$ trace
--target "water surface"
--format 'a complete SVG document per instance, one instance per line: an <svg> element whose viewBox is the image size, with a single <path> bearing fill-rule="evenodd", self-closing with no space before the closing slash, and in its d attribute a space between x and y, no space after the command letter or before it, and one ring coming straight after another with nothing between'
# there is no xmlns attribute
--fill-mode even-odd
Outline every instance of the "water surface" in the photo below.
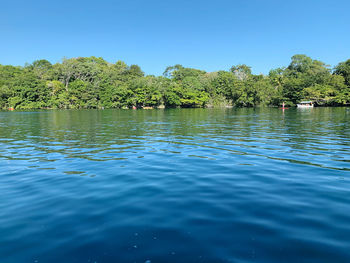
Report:
<svg viewBox="0 0 350 263"><path fill-rule="evenodd" d="M157 110L108 110L0 112L0 261L5 263L20 262L153 262L318 262L350 262L350 111L345 108L316 108L302 110L290 109L283 112L278 109L191 109Z"/></svg>

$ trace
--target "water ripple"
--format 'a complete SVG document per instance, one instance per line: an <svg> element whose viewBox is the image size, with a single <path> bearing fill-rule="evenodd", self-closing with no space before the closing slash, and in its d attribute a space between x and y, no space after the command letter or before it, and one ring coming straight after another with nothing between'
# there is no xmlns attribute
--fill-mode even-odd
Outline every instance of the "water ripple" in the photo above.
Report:
<svg viewBox="0 0 350 263"><path fill-rule="evenodd" d="M196 109L137 111L109 110L14 112L0 112L0 244L0 258L5 262L221 262L349 262L350 210L350 127L349 116L344 108L316 108L309 111L266 109Z"/></svg>

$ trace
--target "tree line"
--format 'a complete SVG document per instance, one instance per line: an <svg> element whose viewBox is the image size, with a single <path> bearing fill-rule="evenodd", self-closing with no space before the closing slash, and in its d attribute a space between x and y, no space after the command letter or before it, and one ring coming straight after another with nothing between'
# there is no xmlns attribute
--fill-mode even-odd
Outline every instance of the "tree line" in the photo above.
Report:
<svg viewBox="0 0 350 263"><path fill-rule="evenodd" d="M301 100L313 100L317 105L332 106L342 106L350 103L350 59L340 63L333 69L321 61L315 60L305 55L293 55L289 66L271 70L268 75L254 75L248 65L234 65L227 71L208 72L179 65L167 67L162 76L145 75L138 65L128 65L122 61L110 63L99 57L83 57L63 59L61 63L52 64L46 60L38 60L24 66L0 65L0 109L66 109L107 108L188 107L203 107L228 106L244 107L267 106L280 106L283 102L291 107Z"/></svg>

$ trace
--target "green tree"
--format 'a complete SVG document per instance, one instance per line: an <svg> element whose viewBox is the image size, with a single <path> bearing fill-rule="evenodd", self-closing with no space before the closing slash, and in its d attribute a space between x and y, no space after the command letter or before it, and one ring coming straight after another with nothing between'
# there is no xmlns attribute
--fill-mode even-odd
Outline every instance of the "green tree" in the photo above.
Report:
<svg viewBox="0 0 350 263"><path fill-rule="evenodd" d="M252 74L251 71L251 67L248 66L244 64L238 64L240 65L232 66L230 70L239 80L245 80L249 78Z"/></svg>
<svg viewBox="0 0 350 263"><path fill-rule="evenodd" d="M344 80L345 80L345 84L349 87L350 87L350 59L349 59L344 62L339 63L335 68L334 72L335 74L343 76Z"/></svg>
<svg viewBox="0 0 350 263"><path fill-rule="evenodd" d="M32 63L31 66L34 72L37 77L43 80L47 80L51 78L52 70L53 69L52 64L48 61L44 59L40 60L37 60Z"/></svg>

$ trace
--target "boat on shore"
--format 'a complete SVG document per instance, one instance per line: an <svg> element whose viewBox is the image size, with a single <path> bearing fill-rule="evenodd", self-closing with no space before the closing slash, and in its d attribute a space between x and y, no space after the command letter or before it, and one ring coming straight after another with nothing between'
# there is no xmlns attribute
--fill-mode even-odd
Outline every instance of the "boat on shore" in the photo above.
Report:
<svg viewBox="0 0 350 263"><path fill-rule="evenodd" d="M301 108L312 108L314 107L314 103L311 101L302 101L296 105L298 106L296 107Z"/></svg>

